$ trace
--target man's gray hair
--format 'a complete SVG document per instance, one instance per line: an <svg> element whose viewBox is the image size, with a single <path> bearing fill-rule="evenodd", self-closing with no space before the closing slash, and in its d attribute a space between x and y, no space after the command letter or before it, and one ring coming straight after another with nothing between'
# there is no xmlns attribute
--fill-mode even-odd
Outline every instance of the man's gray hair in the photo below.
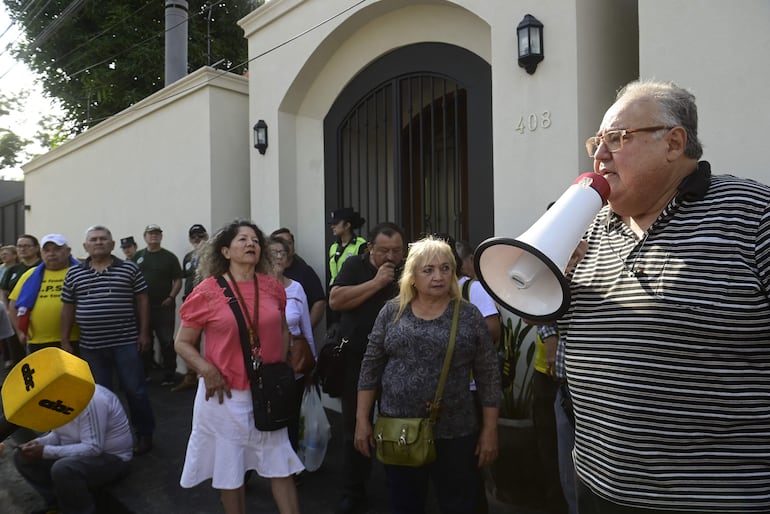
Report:
<svg viewBox="0 0 770 514"><path fill-rule="evenodd" d="M645 97L653 99L658 105L660 113L659 123L668 127L681 126L685 129L687 136L687 142L685 148L685 156L694 159L700 159L703 152L702 145L698 138L697 132L698 118L695 96L685 89L672 82L665 82L650 80L638 80L630 83L623 87L616 96L616 101L626 96L635 97Z"/></svg>
<svg viewBox="0 0 770 514"><path fill-rule="evenodd" d="M97 231L103 231L107 233L109 236L111 240L112 238L112 234L110 230L106 227L102 225L93 225L88 228L85 232L86 239L90 232Z"/></svg>

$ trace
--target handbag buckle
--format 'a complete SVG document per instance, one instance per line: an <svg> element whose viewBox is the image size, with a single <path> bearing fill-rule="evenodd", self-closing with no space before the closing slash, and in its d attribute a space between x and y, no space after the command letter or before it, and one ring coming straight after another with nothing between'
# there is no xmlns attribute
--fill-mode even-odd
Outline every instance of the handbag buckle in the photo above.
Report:
<svg viewBox="0 0 770 514"><path fill-rule="evenodd" d="M407 431L407 427L406 425L402 425L401 432L398 441L399 446L406 446L407 443L406 439Z"/></svg>

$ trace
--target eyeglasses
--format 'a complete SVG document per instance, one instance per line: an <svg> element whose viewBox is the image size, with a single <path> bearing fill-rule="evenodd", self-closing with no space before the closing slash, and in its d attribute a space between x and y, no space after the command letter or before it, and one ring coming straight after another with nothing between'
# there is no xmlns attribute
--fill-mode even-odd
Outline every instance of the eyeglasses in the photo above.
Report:
<svg viewBox="0 0 770 514"><path fill-rule="evenodd" d="M270 250L270 254L275 257L283 257L287 256L288 252L284 250Z"/></svg>
<svg viewBox="0 0 770 514"><path fill-rule="evenodd" d="M628 135L638 132L654 132L665 129L669 130L674 127L662 126L653 126L634 129L618 129L605 131L603 134L588 138L585 143L586 149L590 158L594 158L602 141L610 153L618 152L622 149L624 142Z"/></svg>
<svg viewBox="0 0 770 514"><path fill-rule="evenodd" d="M396 248L389 248L375 247L372 252L379 256L386 256L388 255L399 256L403 254L403 248L400 247Z"/></svg>

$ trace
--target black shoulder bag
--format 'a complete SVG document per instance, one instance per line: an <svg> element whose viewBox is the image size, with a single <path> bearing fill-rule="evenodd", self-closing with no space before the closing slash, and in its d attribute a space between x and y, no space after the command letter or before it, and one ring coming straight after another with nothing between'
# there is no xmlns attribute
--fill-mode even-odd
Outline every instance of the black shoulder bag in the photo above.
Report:
<svg viewBox="0 0 770 514"><path fill-rule="evenodd" d="M323 391L331 397L340 397L344 389L344 368L345 358L343 352L348 339L339 337L340 328L339 323L336 323L327 329L325 343L319 352L319 356L316 368L316 375Z"/></svg>
<svg viewBox="0 0 770 514"><path fill-rule="evenodd" d="M217 280L218 284L223 288L238 325L246 373L249 378L252 397L255 427L261 431L274 431L285 427L298 415L293 407L296 386L293 371L286 362L263 363L261 357L261 348L258 337L251 335L247 327L243 310L247 307L239 305L242 301L235 297L231 288L225 278L220 276ZM258 305L258 283L255 275L255 309ZM255 321L258 316L255 311ZM254 322L254 329L258 328Z"/></svg>

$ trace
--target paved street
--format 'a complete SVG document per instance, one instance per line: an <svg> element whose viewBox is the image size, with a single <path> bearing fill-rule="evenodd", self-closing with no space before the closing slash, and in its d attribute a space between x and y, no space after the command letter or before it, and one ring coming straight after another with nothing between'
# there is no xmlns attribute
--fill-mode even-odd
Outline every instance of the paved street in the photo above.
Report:
<svg viewBox="0 0 770 514"><path fill-rule="evenodd" d="M148 386L158 422L154 441L156 446L150 453L133 459L131 474L120 483L110 488L104 502L103 511L113 514L167 514L171 513L202 514L221 512L218 494L206 483L191 489L182 489L178 484L185 449L190 430L190 420L194 391L172 392L159 386L156 381ZM341 470L340 415L334 411L326 409L332 424L333 437L323 466L316 472L303 474L299 494L302 511L306 513L332 514L339 497L339 478ZM7 455L0 462L0 505L4 514L23 514L42 507L41 501L34 491L21 479ZM247 484L246 496L248 511L270 513L277 512L270 493L268 480L254 477ZM368 513L383 514L389 512L382 467L376 461L370 483L370 503ZM491 500L490 514L539 514L539 511L528 508L518 508ZM21 442L33 436L28 430L19 430L9 440L12 444ZM439 512L433 503L428 509L429 513Z"/></svg>

